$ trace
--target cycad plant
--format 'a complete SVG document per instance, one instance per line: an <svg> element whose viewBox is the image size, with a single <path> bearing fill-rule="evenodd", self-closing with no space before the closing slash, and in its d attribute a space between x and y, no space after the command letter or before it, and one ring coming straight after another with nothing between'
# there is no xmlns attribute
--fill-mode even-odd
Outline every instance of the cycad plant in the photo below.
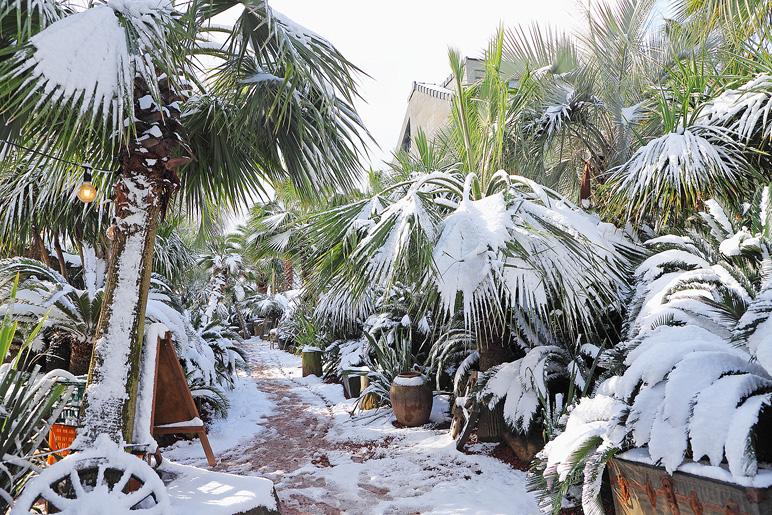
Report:
<svg viewBox="0 0 772 515"><path fill-rule="evenodd" d="M13 258L0 261L0 296L6 300L17 277L21 278L13 318L30 327L34 327L45 313L47 316L40 337L33 349L37 354L47 350L41 345L43 338L49 342L51 347L64 346L69 348L70 358L67 369L76 376L87 373L91 358L93 343L93 338L101 311L103 292L92 283L87 289L76 289L60 274L38 261L25 258ZM91 278L95 279L95 271L90 271Z"/></svg>
<svg viewBox="0 0 772 515"><path fill-rule="evenodd" d="M770 188L764 187L736 218L714 201L708 201L702 231L678 235L668 234L648 241L648 245L654 252L636 269L636 291L627 322L626 340L607 356L619 372L601 385L592 398L585 398L568 418L564 432L549 444L535 466L535 486L545 490L543 502L557 510L561 497L573 482L584 480L582 502L587 513L601 513L598 498L601 474L607 460L619 451L635 447L644 449L653 463L660 463L671 473L688 460L697 461L706 458L714 468L726 462L728 469L723 480L749 485L759 468L758 462L772 459L768 445L760 436L770 422L766 408L772 401L772 375L769 356L770 298Z"/></svg>

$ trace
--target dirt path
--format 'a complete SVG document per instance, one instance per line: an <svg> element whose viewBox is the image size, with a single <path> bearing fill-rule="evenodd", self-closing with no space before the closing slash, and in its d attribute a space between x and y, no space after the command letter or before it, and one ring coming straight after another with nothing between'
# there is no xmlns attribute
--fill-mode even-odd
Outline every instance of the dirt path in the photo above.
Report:
<svg viewBox="0 0 772 515"><path fill-rule="evenodd" d="M261 409L267 413L256 434L217 454L218 462L215 470L242 475L258 475L273 480L285 515L375 515L456 514L460 513L536 515L538 511L531 495L525 492L525 476L491 456L493 448L482 448L476 456L456 452L447 430L438 425L407 429L397 429L385 418L369 424L359 419L352 420L346 411L352 406L342 398L342 386L321 383L317 378L301 378L298 358L270 348L265 342L250 340L243 345L250 355L251 377L260 395L268 398ZM201 452L193 445L192 453Z"/></svg>
<svg viewBox="0 0 772 515"><path fill-rule="evenodd" d="M318 473L318 469L331 467L329 453L345 453L351 456L352 461L362 463L374 454L374 450L387 445L389 440L378 445L371 443L332 443L326 438L332 426L333 415L331 405L324 397L310 390L287 374L280 364L264 353L257 359L256 353L250 352L252 370L251 375L259 389L268 395L277 407L265 431L252 440L241 444L220 456L215 470L240 474L259 475L274 481L282 505L283 515L317 514L332 515L344 513L358 513L362 504L358 502L353 505L340 497L314 495L321 489L331 493L337 489L332 485L328 485L326 479ZM382 499L388 499L388 490L365 484L357 484L372 496ZM302 389L316 397L313 403L296 392Z"/></svg>
<svg viewBox="0 0 772 515"><path fill-rule="evenodd" d="M259 475L272 480L277 486L284 515L311 513L337 514L342 512L325 503L303 496L292 496L282 495L282 487L297 489L312 487L325 487L309 474L292 474L308 464L329 464L327 453L333 448L325 438L331 426L331 413L318 413L293 390L300 386L288 377L276 378L275 371L280 368L277 363L268 368L264 362L252 359L252 375L259 389L267 394L277 406L277 412L271 416L267 430L251 441L237 446L221 457L215 470L227 472Z"/></svg>

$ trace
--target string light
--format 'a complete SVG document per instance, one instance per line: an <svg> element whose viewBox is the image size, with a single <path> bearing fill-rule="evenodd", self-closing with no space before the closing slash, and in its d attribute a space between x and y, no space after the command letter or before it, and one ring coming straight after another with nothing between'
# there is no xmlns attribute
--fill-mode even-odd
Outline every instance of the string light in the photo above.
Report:
<svg viewBox="0 0 772 515"><path fill-rule="evenodd" d="M77 194L78 199L87 204L95 200L97 192L91 182L92 177L91 176L90 169L84 166L85 172L84 170L83 182L78 189Z"/></svg>
<svg viewBox="0 0 772 515"><path fill-rule="evenodd" d="M117 173L121 170L111 170L94 168L88 164L77 163L75 162L60 158L56 156L28 147L0 138L0 143L10 145L27 151L39 155L64 163L79 167L88 171L93 170L102 173Z"/></svg>
<svg viewBox="0 0 772 515"><path fill-rule="evenodd" d="M87 203L93 202L96 198L96 190L91 182L92 178L91 171L98 171L104 173L116 173L120 170L112 170L98 169L94 168L88 164L77 163L28 147L0 138L0 143L10 145L22 149L31 153L43 156L53 160L82 168L84 170L83 181L77 191L77 196L82 202Z"/></svg>

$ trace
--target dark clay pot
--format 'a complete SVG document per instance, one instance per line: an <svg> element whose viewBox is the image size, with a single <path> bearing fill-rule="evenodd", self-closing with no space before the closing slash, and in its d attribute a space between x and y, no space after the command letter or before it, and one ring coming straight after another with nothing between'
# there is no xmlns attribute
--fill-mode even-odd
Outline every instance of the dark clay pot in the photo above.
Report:
<svg viewBox="0 0 772 515"><path fill-rule="evenodd" d="M423 378L419 372L407 372L399 374L391 386L390 395L393 410L398 422L406 426L418 426L428 422L431 412L433 400L433 394L431 386L422 381L420 385L399 384L401 379L405 382L415 382L415 378Z"/></svg>

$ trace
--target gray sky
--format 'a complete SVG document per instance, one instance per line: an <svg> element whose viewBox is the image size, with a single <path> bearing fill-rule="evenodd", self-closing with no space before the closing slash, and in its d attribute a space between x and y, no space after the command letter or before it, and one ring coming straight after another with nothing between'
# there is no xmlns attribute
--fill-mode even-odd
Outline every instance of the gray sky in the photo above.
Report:
<svg viewBox="0 0 772 515"><path fill-rule="evenodd" d="M328 39L351 61L372 78L360 77L363 100L357 106L360 115L381 149L372 144L371 164L376 168L382 168L381 161L390 159L391 153L397 142L407 103L412 81L440 83L450 74L447 52L449 46L457 48L466 56L479 57L500 23L507 27L528 24L532 21L563 27L571 27L580 15L576 0L490 0L462 1L393 0L382 2L355 0L270 0L270 5L296 22Z"/></svg>

